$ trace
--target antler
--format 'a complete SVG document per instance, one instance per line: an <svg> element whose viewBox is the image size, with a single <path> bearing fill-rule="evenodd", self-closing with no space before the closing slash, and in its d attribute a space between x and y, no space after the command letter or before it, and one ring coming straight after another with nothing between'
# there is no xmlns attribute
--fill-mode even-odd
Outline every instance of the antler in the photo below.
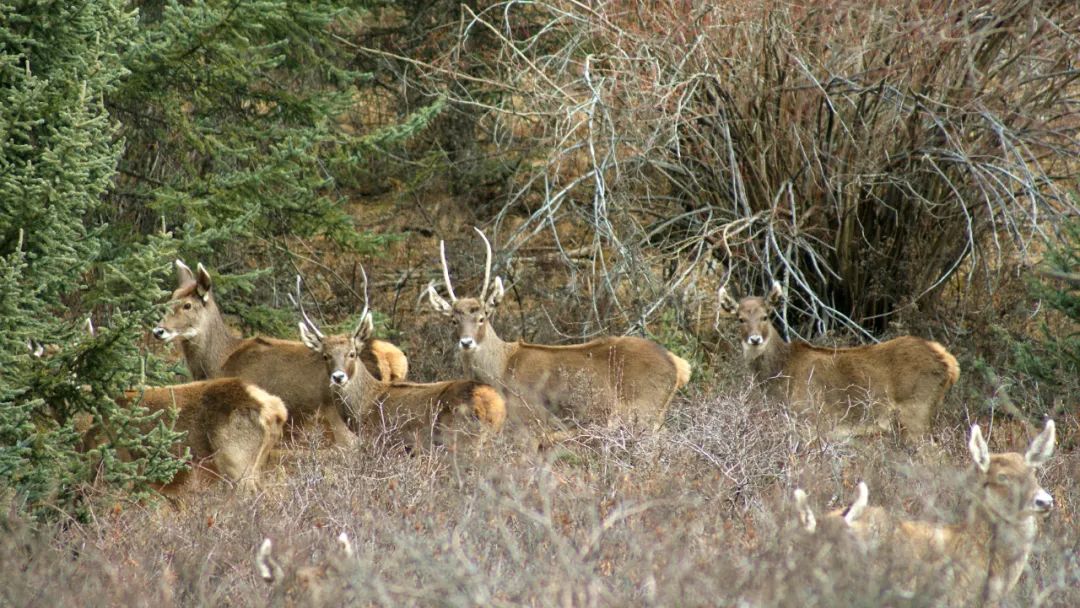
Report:
<svg viewBox="0 0 1080 608"><path fill-rule="evenodd" d="M450 279L448 265L445 253L445 242L440 239L440 254L444 280L451 302L456 302L457 300L456 296L454 293Z"/></svg>
<svg viewBox="0 0 1080 608"><path fill-rule="evenodd" d="M479 298L481 302L485 301L486 294L489 287L492 262L492 248L490 243L483 232L474 226L474 230L479 234L485 245L486 249L486 255L485 272L483 286Z"/></svg>
<svg viewBox="0 0 1080 608"><path fill-rule="evenodd" d="M325 338L324 334L320 331L316 324L310 319L302 305L302 295L301 291L302 279L299 273L296 278L296 297L289 293L289 297L295 307L296 306L301 314L303 323L309 329L320 339ZM365 296L366 294L366 274L365 276Z"/></svg>
<svg viewBox="0 0 1080 608"><path fill-rule="evenodd" d="M357 329L358 330L361 325L364 324L366 316L369 314L369 303L368 282L368 278L365 270L362 264L360 266L360 270L362 274L363 284L364 306L363 310L359 318Z"/></svg>

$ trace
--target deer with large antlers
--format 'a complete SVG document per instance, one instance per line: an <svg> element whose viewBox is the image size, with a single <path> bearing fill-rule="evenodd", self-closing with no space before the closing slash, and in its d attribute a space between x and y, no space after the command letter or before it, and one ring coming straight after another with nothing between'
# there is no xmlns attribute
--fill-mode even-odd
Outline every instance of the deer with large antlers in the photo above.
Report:
<svg viewBox="0 0 1080 608"><path fill-rule="evenodd" d="M333 389L343 407L344 418L362 430L392 433L403 440L405 447L427 449L436 444L456 448L464 443L480 441L501 430L506 416L505 400L491 386L471 380L459 380L430 383L387 382L375 378L359 360L359 353L370 338L374 326L367 300L366 272L364 278L365 305L356 328L351 334L325 335L304 311L300 297L300 277L297 278L297 298L295 302L301 317L299 325L304 344L323 361L323 377Z"/></svg>
<svg viewBox="0 0 1080 608"><path fill-rule="evenodd" d="M511 415L518 418L541 409L566 422L608 422L614 418L655 428L661 426L675 392L688 382L691 372L690 364L653 341L635 337L604 337L583 344L555 346L502 341L489 323L505 293L501 276L491 282L492 247L484 233L474 228L484 242L486 253L484 282L479 298L458 298L453 290L443 241L440 245L443 278L450 301L439 295L433 282L427 286L430 305L453 322L464 372L470 377L496 387L513 404Z"/></svg>
<svg viewBox="0 0 1080 608"><path fill-rule="evenodd" d="M833 424L835 435L857 434L890 429L894 418L898 420L905 439L913 440L927 433L947 391L959 378L959 367L955 358L939 343L910 336L903 336L878 344L845 348L817 347L802 341L786 342L771 323L770 315L783 297L783 288L775 282L767 297L746 297L739 301L734 300L723 286L718 294L720 312L739 320L743 356L755 379L766 384L770 396L784 401L795 410L822 416L821 421Z"/></svg>
<svg viewBox="0 0 1080 608"><path fill-rule="evenodd" d="M840 517L865 548L876 549L892 556L897 567L890 567L887 572L904 580L895 581L904 586L918 583L919 573L928 574L944 583L946 606L997 606L1013 590L1026 566L1038 532L1038 520L1047 516L1054 506L1053 498L1038 482L1035 472L1050 459L1054 451L1055 424L1048 419L1045 428L1032 442L1024 455L1015 452L991 454L978 424L972 427L968 447L975 466L974 478L971 482L971 502L965 518L958 524L944 525L895 517L881 507L866 507L867 495L865 484L860 484L860 500ZM808 530L806 513L813 514L797 496L800 520Z"/></svg>
<svg viewBox="0 0 1080 608"><path fill-rule="evenodd" d="M196 380L226 377L238 377L253 383L284 400L294 425L305 425L322 418L329 424L337 444L350 445L356 440L340 417L328 384L324 379L324 362L301 342L261 337L243 339L235 336L228 328L215 300L211 276L200 263L195 273L180 260L176 260L178 286L172 295L170 307L152 334L160 340L178 342L189 369ZM395 345L379 340L368 340L361 349L360 356L365 365L379 378L403 380L407 372L407 359Z"/></svg>

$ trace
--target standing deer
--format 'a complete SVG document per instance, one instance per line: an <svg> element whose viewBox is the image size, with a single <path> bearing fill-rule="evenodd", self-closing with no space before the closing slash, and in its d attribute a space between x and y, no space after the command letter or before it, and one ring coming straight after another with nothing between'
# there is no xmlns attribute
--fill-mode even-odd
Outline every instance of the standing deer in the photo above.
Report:
<svg viewBox="0 0 1080 608"><path fill-rule="evenodd" d="M164 494L175 494L188 487L204 473L225 478L247 491L257 490L261 469L281 435L288 415L283 401L252 384L235 378L223 378L162 387L154 387L126 391L115 401L122 406L141 406L152 412L177 411L171 430L186 433L175 446L174 452L179 458L187 448L192 459L191 470L179 472L172 480L159 488ZM83 437L81 444L83 451L92 449L102 442L100 430L95 428L93 417L81 412L76 414L75 427ZM49 358L60 349L54 345L43 346L31 341L31 355L38 358ZM118 446L118 454L127 460L131 457L126 449ZM88 323L90 336L95 334L92 324ZM89 385L80 389L89 392ZM147 427L142 432L149 432L153 428ZM72 376L72 382L77 382L79 378Z"/></svg>
<svg viewBox="0 0 1080 608"><path fill-rule="evenodd" d="M771 397L785 401L795 410L822 414L826 420L836 425L837 434L860 433L875 429L889 430L895 415L906 439L913 440L928 432L933 415L938 411L947 391L959 378L959 367L955 358L939 343L910 336L903 336L879 344L844 348L817 347L805 342L785 342L770 322L770 314L784 296L780 283L775 283L767 297L747 297L737 302L722 287L718 294L720 311L739 320L743 355L756 380L766 383Z"/></svg>
<svg viewBox="0 0 1080 608"><path fill-rule="evenodd" d="M153 412L175 408L178 412L172 430L187 432L184 438L177 446L178 456L186 446L191 452L192 470L179 472L173 480L160 489L164 493L175 493L201 474L206 473L223 477L237 484L246 491L254 491L257 487L261 469L282 434L288 414L283 401L251 383L234 378L224 378L177 385L127 391L118 402L123 405L139 405Z"/></svg>
<svg viewBox="0 0 1080 608"><path fill-rule="evenodd" d="M365 306L355 330L350 334L324 335L304 311L301 303L298 277L298 297L296 303L301 316L299 327L304 344L323 361L323 376L339 398L344 410L344 417L362 429L385 431L391 430L402 437L407 448L429 448L433 445L457 446L471 430L479 430L481 438L501 430L506 416L505 401L492 386L469 380L460 380L431 383L384 382L374 377L366 367L358 362L360 352L373 330L372 316L367 305L365 276Z"/></svg>
<svg viewBox="0 0 1080 608"><path fill-rule="evenodd" d="M968 448L975 465L975 478L971 486L972 501L964 520L957 524L946 525L896 518L880 507L864 508L849 519L851 531L866 545L885 549L899 559L900 568L891 568L890 572L903 576L902 585L910 584L918 571L929 572L936 578L944 577L947 593L947 604L953 606L983 605L996 606L1013 590L1026 565L1038 531L1038 519L1047 515L1053 507L1053 498L1037 481L1035 471L1049 460L1053 453L1055 440L1055 424L1048 419L1045 428L1032 442L1025 454L1013 453L991 454L978 424L972 427Z"/></svg>
<svg viewBox="0 0 1080 608"><path fill-rule="evenodd" d="M225 377L238 377L251 382L282 398L288 408L293 425L309 424L321 416L330 426L336 442L345 445L353 444L355 438L340 417L328 384L323 379L324 362L301 342L259 337L243 339L234 336L227 327L215 300L209 273L200 263L195 274L181 260L176 260L178 287L173 293L171 306L152 334L163 341L178 341L190 371L196 380ZM392 344L371 339L361 352L362 361L380 378L404 379L407 372L407 361L403 353Z"/></svg>
<svg viewBox="0 0 1080 608"><path fill-rule="evenodd" d="M565 421L588 422L606 422L616 417L657 429L662 423L675 392L687 383L692 372L689 363L650 340L634 337L604 337L579 345L555 346L502 341L489 323L505 293L501 277L495 277L493 291L489 293L493 249L483 232L475 228L486 248L485 278L479 298L457 298L451 283L444 242L439 243L444 282L450 301L437 294L434 281L428 285L427 292L431 306L452 321L464 370L467 376L498 388L505 398L512 401L511 416L519 417L539 407Z"/></svg>

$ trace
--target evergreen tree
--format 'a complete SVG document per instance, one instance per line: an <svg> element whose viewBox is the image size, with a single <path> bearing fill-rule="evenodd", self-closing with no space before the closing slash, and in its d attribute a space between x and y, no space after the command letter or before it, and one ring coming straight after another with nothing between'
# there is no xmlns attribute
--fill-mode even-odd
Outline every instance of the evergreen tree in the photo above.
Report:
<svg viewBox="0 0 1080 608"><path fill-rule="evenodd" d="M103 101L126 73L119 58L135 27L134 15L118 0L62 3L27 1L0 7L0 236L0 418L0 487L5 488L3 502L37 515L72 509L79 499L78 488L96 476L107 483L143 488L145 482L168 480L182 464L168 453L177 436L163 430L143 433L153 422L141 408L119 409L113 399L125 388L138 384L146 367L135 346L145 320L157 314L151 302L161 297L154 275L171 249L165 239L152 239L117 248L104 238L106 231L87 222L101 211L122 147ZM108 423L108 441L93 450L81 449L82 432L91 419L99 429ZM108 326L94 339L82 330L82 313L95 310ZM53 357L33 357L29 344L49 344L57 352ZM126 447L135 459L120 463L115 448Z"/></svg>

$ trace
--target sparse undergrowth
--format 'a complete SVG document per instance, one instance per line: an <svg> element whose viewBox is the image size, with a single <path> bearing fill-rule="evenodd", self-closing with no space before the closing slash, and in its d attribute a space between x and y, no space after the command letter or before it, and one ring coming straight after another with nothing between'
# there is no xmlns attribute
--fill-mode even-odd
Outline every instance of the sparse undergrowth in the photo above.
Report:
<svg viewBox="0 0 1080 608"><path fill-rule="evenodd" d="M644 435L617 428L583 429L577 438L534 459L497 444L474 460L447 454L409 457L375 440L348 454L320 446L318 438L301 438L286 451L262 494L247 499L217 486L173 506L123 505L85 525L74 522L38 533L11 517L0 542L0 567L17 573L0 592L0 605L267 605L449 605L622 606L626 605L933 606L938 597L933 576L912 595L890 584L888 555L867 561L841 540L825 534L809 537L796 526L790 496L795 485L809 489L815 509L822 511L849 503L857 479L869 482L872 502L919 518L949 519L963 496L963 472L968 466L963 424L943 424L933 443L911 452L885 437L854 446L801 441L797 422L748 393L680 397L666 430ZM1080 456L1062 450L1040 477L1059 507L1044 524L1031 561L1012 598L1012 605L1072 606L1080 602L1080 536L1077 532ZM261 581L253 564L257 548L266 537L274 541L274 557L286 574L278 587ZM1021 449L1028 439L1018 427L998 426L990 437L994 450ZM335 547L340 531L349 533L356 557L345 557ZM1077 432L1077 419L1059 420L1062 439Z"/></svg>

